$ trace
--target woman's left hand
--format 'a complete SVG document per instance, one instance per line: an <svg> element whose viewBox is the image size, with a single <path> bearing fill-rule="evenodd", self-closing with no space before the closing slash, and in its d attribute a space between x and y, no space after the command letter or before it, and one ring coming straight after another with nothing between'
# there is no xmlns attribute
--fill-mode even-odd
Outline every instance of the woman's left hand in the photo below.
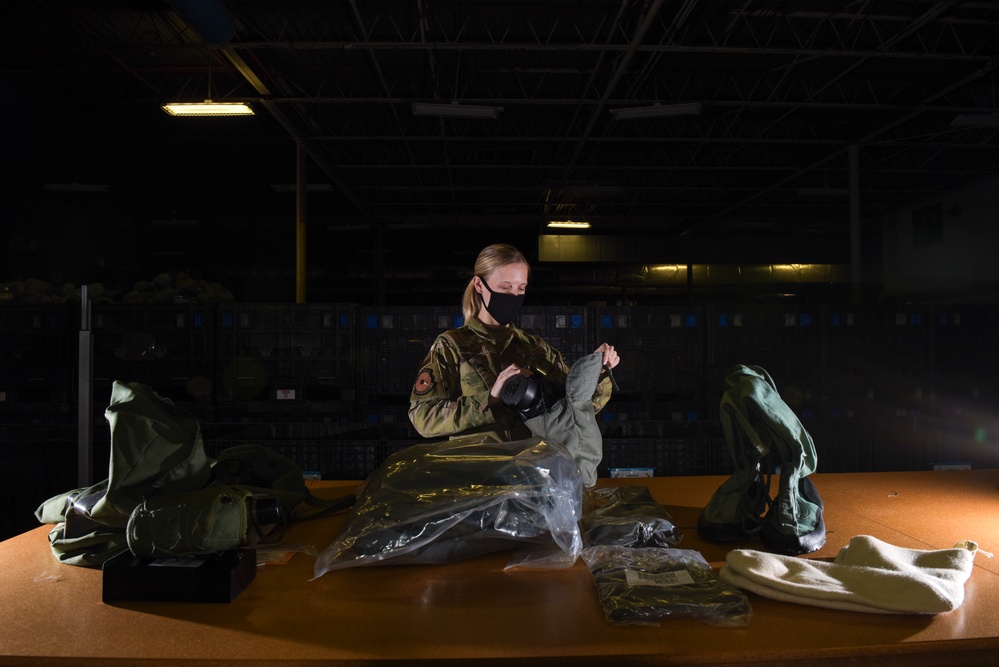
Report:
<svg viewBox="0 0 999 667"><path fill-rule="evenodd" d="M602 364L606 367L612 369L617 366L621 359L613 346L607 343L603 343L594 351L602 353Z"/></svg>

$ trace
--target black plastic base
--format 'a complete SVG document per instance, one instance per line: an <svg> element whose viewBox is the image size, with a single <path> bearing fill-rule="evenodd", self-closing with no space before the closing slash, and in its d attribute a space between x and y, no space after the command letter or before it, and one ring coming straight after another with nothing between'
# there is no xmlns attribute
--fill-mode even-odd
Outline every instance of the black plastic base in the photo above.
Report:
<svg viewBox="0 0 999 667"><path fill-rule="evenodd" d="M219 602L230 603L254 580L256 572L256 553L254 549L241 549L206 558L142 560L127 551L105 562L103 566L102 602L127 601Z"/></svg>

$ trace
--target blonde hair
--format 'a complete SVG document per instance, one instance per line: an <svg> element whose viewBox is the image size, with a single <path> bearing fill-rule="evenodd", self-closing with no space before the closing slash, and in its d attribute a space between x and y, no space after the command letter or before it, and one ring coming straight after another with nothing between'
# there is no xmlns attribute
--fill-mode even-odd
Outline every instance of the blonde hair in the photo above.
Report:
<svg viewBox="0 0 999 667"><path fill-rule="evenodd" d="M522 263L527 266L529 273L530 267L524 255L514 246L507 244L492 244L483 249L479 254L475 263L473 276L470 280L465 289L462 300L463 315L466 322L477 316L483 305L482 296L474 289L474 277L477 276L484 280L494 271L499 268L511 264Z"/></svg>

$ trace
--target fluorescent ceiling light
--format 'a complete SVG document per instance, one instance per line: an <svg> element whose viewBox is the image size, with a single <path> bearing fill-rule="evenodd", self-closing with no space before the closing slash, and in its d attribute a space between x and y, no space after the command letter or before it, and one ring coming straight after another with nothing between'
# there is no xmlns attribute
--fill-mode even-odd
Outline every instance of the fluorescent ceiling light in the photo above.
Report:
<svg viewBox="0 0 999 667"><path fill-rule="evenodd" d="M990 113L992 114L970 115L959 115L954 118L951 123L951 127L999 127L999 113Z"/></svg>
<svg viewBox="0 0 999 667"><path fill-rule="evenodd" d="M688 103L664 105L658 103L651 106L630 108L611 109L610 114L616 120L621 120L653 118L676 116L696 115L700 113L702 108L702 103Z"/></svg>
<svg viewBox="0 0 999 667"><path fill-rule="evenodd" d="M305 187L306 191L311 192L328 192L333 190L333 186L330 184L307 184ZM297 185L293 184L272 184L270 187L276 192L297 192Z"/></svg>
<svg viewBox="0 0 999 667"><path fill-rule="evenodd" d="M845 188L817 187L804 187L797 191L798 195L811 196L849 196L849 189Z"/></svg>
<svg viewBox="0 0 999 667"><path fill-rule="evenodd" d="M254 115L252 108L244 102L214 102L210 100L198 103L172 103L163 105L162 108L171 115L176 116L237 116Z"/></svg>
<svg viewBox="0 0 999 667"><path fill-rule="evenodd" d="M412 103L412 112L414 116L458 117L467 118L496 119L504 107L490 106L460 105L456 103L447 104L435 103Z"/></svg>
<svg viewBox="0 0 999 667"><path fill-rule="evenodd" d="M108 192L108 185L104 184L81 184L76 182L67 184L44 184L44 190L52 192L65 192L88 193L104 193Z"/></svg>
<svg viewBox="0 0 999 667"><path fill-rule="evenodd" d="M591 227L590 223L577 221L567 220L560 221L554 220L550 220L547 225L550 228L562 228L583 229L587 229Z"/></svg>

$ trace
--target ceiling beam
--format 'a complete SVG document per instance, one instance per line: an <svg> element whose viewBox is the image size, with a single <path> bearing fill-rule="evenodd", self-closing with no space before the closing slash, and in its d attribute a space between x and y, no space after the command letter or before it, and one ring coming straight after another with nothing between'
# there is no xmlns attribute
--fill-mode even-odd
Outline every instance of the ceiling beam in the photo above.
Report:
<svg viewBox="0 0 999 667"><path fill-rule="evenodd" d="M246 50L319 50L346 50L417 51L432 50L438 52L455 51L578 52L624 52L698 55L703 54L742 56L740 55L781 55L792 57L864 58L869 57L904 60L962 61L987 63L994 59L995 55L958 52L938 52L884 51L868 49L842 50L823 48L796 48L745 46L691 45L672 43L633 45L629 43L586 43L576 42L554 43L522 42L513 43L485 42L436 42L431 45L418 42L339 41L319 42L275 42L241 42L232 44L234 48ZM143 48L138 44L118 44L114 48ZM191 45L167 45L163 48L190 48Z"/></svg>

